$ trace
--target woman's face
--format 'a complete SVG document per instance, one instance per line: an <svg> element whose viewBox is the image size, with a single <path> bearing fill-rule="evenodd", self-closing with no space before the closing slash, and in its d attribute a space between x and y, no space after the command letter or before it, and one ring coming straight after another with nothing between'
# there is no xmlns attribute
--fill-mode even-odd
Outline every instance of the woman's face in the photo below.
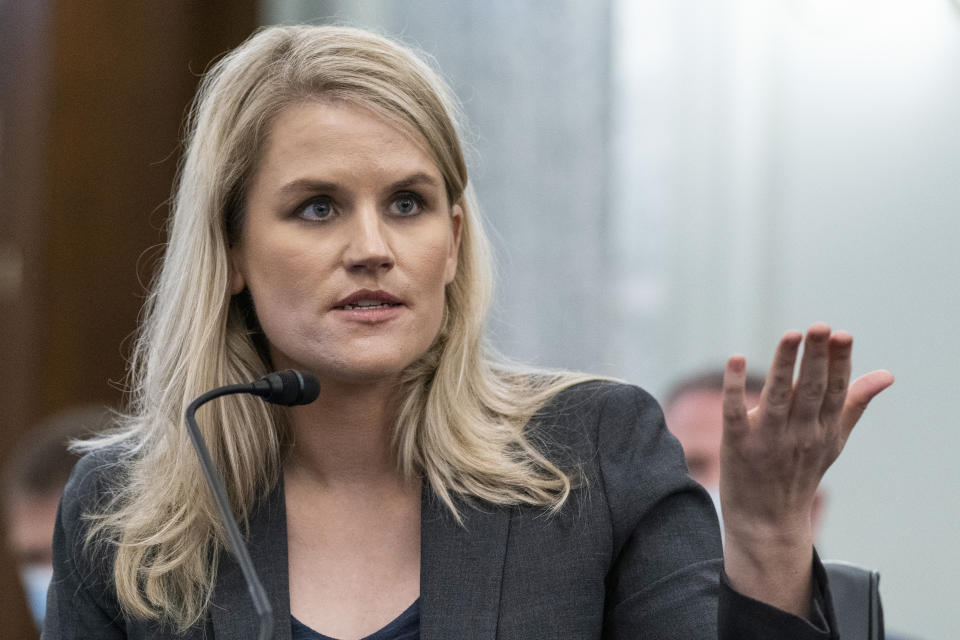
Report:
<svg viewBox="0 0 960 640"><path fill-rule="evenodd" d="M233 295L249 287L259 320L268 341L275 366L307 369L323 379L355 383L395 376L424 353L437 335L442 319L446 287L456 273L462 213L458 205L451 206L440 171L420 145L383 118L360 106L315 102L289 106L275 119L247 194L245 218L240 241L231 251Z"/></svg>

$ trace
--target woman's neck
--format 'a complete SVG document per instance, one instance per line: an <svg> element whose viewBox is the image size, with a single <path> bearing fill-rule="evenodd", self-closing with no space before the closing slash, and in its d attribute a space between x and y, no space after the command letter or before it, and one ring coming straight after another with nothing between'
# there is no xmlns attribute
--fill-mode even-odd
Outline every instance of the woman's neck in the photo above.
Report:
<svg viewBox="0 0 960 640"><path fill-rule="evenodd" d="M292 447L285 466L287 481L303 482L330 488L360 488L400 482L392 440L397 413L397 384L392 379L363 385L356 385L325 381L321 385L321 392L318 400L308 406L292 407L289 412L292 434Z"/></svg>

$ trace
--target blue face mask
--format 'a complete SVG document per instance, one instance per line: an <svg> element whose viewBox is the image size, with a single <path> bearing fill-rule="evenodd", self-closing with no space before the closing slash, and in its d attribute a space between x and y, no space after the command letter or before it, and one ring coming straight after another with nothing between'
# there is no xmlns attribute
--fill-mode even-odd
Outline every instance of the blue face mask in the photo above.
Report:
<svg viewBox="0 0 960 640"><path fill-rule="evenodd" d="M29 608L38 629L42 627L45 614L47 590L52 579L53 571L52 566L44 565L28 565L20 569L20 579L27 598Z"/></svg>

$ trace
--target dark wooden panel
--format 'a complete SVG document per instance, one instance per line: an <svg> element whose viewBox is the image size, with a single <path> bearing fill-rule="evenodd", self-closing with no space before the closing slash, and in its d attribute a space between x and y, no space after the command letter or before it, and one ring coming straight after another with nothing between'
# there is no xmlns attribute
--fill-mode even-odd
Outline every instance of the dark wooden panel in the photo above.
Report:
<svg viewBox="0 0 960 640"><path fill-rule="evenodd" d="M37 320L37 303L41 282L36 269L42 259L40 231L34 223L45 209L44 147L47 118L49 63L49 3L44 0L32 2L6 2L0 5L0 114L0 267L3 271L0 290L0 375L5 382L0 385L0 458L1 462L33 415L27 402L35 395L32 386L38 378L39 369L33 356L37 350L33 328ZM3 613L3 636L13 638L37 638L6 545L1 545L0 553L0 609Z"/></svg>
<svg viewBox="0 0 960 640"><path fill-rule="evenodd" d="M166 206L178 159L182 119L201 73L213 58L239 43L257 26L257 3L252 0L168 0L164 2L109 0L90 2L34 0L0 3L0 132L0 355L0 372L7 383L0 385L0 461L27 427L46 414L85 400L119 403L122 393L109 382L122 380L129 342L163 235ZM4 612L4 637L31 638L33 633L12 571L0 574L0 606ZM8 557L2 556L0 566L11 567ZM13 271L22 272L18 285Z"/></svg>
<svg viewBox="0 0 960 640"><path fill-rule="evenodd" d="M166 213L166 203L179 154L178 141L183 113L195 89L197 74L208 65L209 58L238 43L254 28L254 12L238 13L243 3L233 3L213 15L213 3L192 2L134 3L116 0L93 3L64 2L56 16L55 30L58 47L53 64L51 150L49 161L51 210L47 225L48 258L44 265L44 283L50 294L40 300L43 331L49 338L41 366L58 380L51 403L59 407L78 398L117 398L107 382L121 380L124 369L120 341L132 332L143 294L135 268L141 255L162 241L161 229ZM141 263L141 278L149 279L150 260Z"/></svg>

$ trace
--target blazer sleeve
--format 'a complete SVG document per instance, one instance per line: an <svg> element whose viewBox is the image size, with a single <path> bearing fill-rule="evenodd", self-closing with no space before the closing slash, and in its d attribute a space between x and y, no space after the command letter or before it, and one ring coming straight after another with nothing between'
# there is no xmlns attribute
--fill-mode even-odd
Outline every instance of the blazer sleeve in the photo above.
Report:
<svg viewBox="0 0 960 640"><path fill-rule="evenodd" d="M721 572L718 621L719 640L738 640L742 638L784 638L802 640L835 640L839 638L838 626L825 570L815 550L813 554L813 600L811 608L812 621L801 618L741 594L732 588L725 573Z"/></svg>
<svg viewBox="0 0 960 640"><path fill-rule="evenodd" d="M109 558L91 552L92 547L84 545L86 529L83 514L96 503L101 493L101 475L107 463L100 454L89 454L78 462L64 491L58 511L53 541L54 574L48 591L46 615L40 640L112 640L126 638L122 617L112 586L112 566Z"/></svg>
<svg viewBox="0 0 960 640"><path fill-rule="evenodd" d="M622 385L607 394L598 422L596 437L600 477L608 505L612 527L614 557L608 577L603 638L607 640L643 639L662 640L830 640L836 627L831 610L822 605L826 590L825 577L815 561L814 610L822 613L818 625L737 593L722 574L722 551L717 518L708 494L689 477L678 441L668 432L658 403L640 388Z"/></svg>

